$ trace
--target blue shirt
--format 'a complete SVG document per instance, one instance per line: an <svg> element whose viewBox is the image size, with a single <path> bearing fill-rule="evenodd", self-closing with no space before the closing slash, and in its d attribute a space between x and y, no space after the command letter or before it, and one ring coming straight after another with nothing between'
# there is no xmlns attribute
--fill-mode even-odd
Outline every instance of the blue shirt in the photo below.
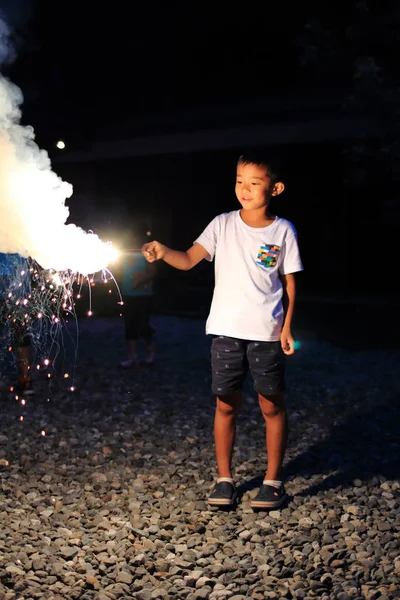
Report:
<svg viewBox="0 0 400 600"><path fill-rule="evenodd" d="M27 259L17 254L0 253L0 294L4 294L10 291L18 297L24 297L30 293L30 283L29 264Z"/></svg>
<svg viewBox="0 0 400 600"><path fill-rule="evenodd" d="M18 254L12 254L0 253L0 275L5 275L13 278L20 275L21 271L28 269L28 264L27 260L22 257Z"/></svg>
<svg viewBox="0 0 400 600"><path fill-rule="evenodd" d="M123 296L148 296L152 295L152 282L148 281L144 283L140 283L140 278L143 274L148 272L149 265L147 261L140 250L130 250L124 253L121 289Z"/></svg>

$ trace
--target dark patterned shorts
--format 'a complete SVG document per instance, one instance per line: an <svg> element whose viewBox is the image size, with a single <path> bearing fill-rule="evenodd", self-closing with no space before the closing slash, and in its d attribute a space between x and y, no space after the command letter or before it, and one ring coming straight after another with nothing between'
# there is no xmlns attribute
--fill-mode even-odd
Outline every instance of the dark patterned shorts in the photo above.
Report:
<svg viewBox="0 0 400 600"><path fill-rule="evenodd" d="M124 299L123 311L125 323L125 336L127 340L137 340L140 338L150 342L153 336L153 330L150 325L150 320L152 304L152 296L148 295L144 295L142 296L126 296Z"/></svg>
<svg viewBox="0 0 400 600"><path fill-rule="evenodd" d="M284 377L285 357L279 341L273 342L258 342L221 336L216 336L213 340L211 348L212 382L212 390L215 395L222 396L234 393L243 389L243 384L250 370L256 392L265 397L282 393L284 389Z"/></svg>

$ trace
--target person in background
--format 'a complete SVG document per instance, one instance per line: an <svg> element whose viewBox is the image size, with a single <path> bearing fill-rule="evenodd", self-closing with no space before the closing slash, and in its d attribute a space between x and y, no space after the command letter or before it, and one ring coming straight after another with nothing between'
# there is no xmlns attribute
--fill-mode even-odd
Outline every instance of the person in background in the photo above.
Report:
<svg viewBox="0 0 400 600"><path fill-rule="evenodd" d="M127 369L139 366L140 362L145 366L153 366L154 356L153 330L150 323L153 295L153 283L156 269L154 264L148 263L141 250L142 243L149 238L150 232L140 230L137 235L132 229L129 236L129 241L138 247L131 248L123 252L120 279L123 302L123 311L125 326L125 334L127 349L127 358L120 363L121 367ZM139 342L143 343L143 354L141 362L139 358Z"/></svg>
<svg viewBox="0 0 400 600"><path fill-rule="evenodd" d="M31 337L28 325L24 317L25 312L22 308L22 301L28 298L31 291L30 268L29 261L18 254L0 253L0 326L2 334L5 335L7 343L14 355L18 374L18 393L25 395L35 394L33 384L30 374L32 358L31 345Z"/></svg>

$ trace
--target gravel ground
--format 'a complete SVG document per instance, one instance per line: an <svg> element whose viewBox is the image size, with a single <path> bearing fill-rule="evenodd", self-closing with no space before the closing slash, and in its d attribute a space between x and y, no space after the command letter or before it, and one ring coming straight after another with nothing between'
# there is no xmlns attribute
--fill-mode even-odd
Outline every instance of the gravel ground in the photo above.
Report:
<svg viewBox="0 0 400 600"><path fill-rule="evenodd" d="M281 510L254 512L249 506L265 471L264 426L250 381L246 387L244 405L239 420L234 465L240 500L237 510L223 511L209 508L205 501L216 477L212 433L214 401L210 391L209 348L202 321L159 316L153 320L157 333L157 364L150 370L120 371L117 364L124 356L123 319L88 319L81 322L75 381L62 375L71 370L71 350L67 350L58 378L51 383L37 381L37 394L23 406L6 392L1 394L0 459L0 599L112 600L117 598L168 599L315 598L329 600L400 598L399 489L398 475L399 441L398 433L400 352L390 349L353 350L336 348L306 336L301 350L288 362L288 400L290 439L285 464L285 478L289 501Z"/></svg>

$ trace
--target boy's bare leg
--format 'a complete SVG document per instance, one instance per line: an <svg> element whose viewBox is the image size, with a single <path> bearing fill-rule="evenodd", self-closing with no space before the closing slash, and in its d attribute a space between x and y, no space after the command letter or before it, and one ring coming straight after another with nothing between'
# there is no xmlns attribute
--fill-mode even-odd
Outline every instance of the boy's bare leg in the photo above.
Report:
<svg viewBox="0 0 400 600"><path fill-rule="evenodd" d="M268 399L259 394L259 403L266 425L266 445L268 464L265 480L279 480L287 442L287 421L283 394L271 396Z"/></svg>
<svg viewBox="0 0 400 600"><path fill-rule="evenodd" d="M231 466L236 429L236 423L237 417L242 401L242 395L240 391L226 396L217 397L216 402L216 407L214 425L214 436L216 456L218 471L218 477L232 477Z"/></svg>

